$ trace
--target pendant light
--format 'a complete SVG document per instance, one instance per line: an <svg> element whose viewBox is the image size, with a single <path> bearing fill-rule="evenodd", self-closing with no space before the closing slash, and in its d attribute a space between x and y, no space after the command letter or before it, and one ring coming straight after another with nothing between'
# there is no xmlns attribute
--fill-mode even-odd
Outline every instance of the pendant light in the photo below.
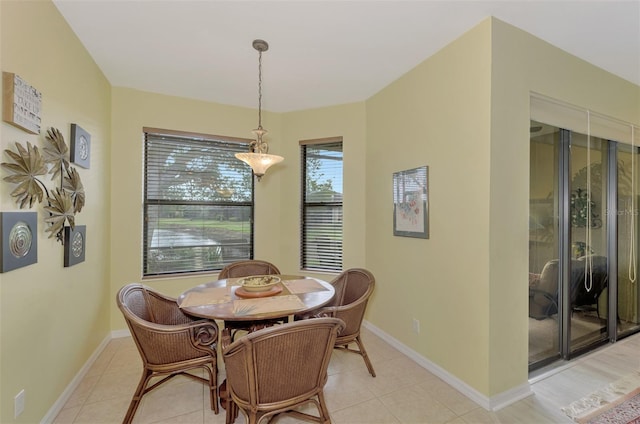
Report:
<svg viewBox="0 0 640 424"><path fill-rule="evenodd" d="M252 168L254 174L259 182L269 167L280 162L284 159L282 156L268 154L268 146L267 142L263 140L263 136L268 132L261 125L262 82L262 53L268 50L268 42L258 39L253 41L252 45L259 53L259 57L258 74L259 78L258 89L258 127L252 131L257 138L249 144L249 152L235 154L236 158L245 162Z"/></svg>

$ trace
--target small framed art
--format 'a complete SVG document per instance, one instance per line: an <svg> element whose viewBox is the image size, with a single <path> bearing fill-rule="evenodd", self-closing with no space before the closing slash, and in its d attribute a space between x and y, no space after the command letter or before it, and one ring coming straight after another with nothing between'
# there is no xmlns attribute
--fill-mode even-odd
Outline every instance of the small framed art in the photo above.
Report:
<svg viewBox="0 0 640 424"><path fill-rule="evenodd" d="M29 265L33 264L37 262L37 212L0 212L0 218L1 224L0 228L2 241L1 272L6 272Z"/></svg>
<svg viewBox="0 0 640 424"><path fill-rule="evenodd" d="M71 161L81 167L89 169L90 165L90 150L91 138L90 134L78 125L76 124L71 124L70 158Z"/></svg>
<svg viewBox="0 0 640 424"><path fill-rule="evenodd" d="M75 225L73 229L69 226L64 227L64 266L69 267L85 261L86 237L86 226Z"/></svg>
<svg viewBox="0 0 640 424"><path fill-rule="evenodd" d="M394 205L393 226L394 235L399 236L421 238L429 239L428 214L428 166L420 167L393 173L393 201Z"/></svg>
<svg viewBox="0 0 640 424"><path fill-rule="evenodd" d="M14 73L3 72L3 121L4 121L25 131L32 134L40 134L41 124L42 93Z"/></svg>

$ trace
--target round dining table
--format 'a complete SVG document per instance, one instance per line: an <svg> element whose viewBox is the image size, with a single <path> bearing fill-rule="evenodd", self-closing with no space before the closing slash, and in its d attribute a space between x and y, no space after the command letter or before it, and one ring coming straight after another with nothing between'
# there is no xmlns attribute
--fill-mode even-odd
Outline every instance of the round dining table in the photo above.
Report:
<svg viewBox="0 0 640 424"><path fill-rule="evenodd" d="M305 313L326 305L333 297L335 293L334 287L326 281L311 277L296 275L274 275L282 280L268 292L259 292L253 293L244 291L241 287L241 278L233 278L223 279L202 284L187 290L178 297L177 302L181 309L187 314L198 317L229 322L236 322L249 321L254 322L280 320L292 315Z"/></svg>
<svg viewBox="0 0 640 424"><path fill-rule="evenodd" d="M240 329L250 332L288 320L289 316L300 314L317 309L327 304L333 297L335 293L334 287L327 282L316 278L296 275L273 275L280 278L280 282L267 292L261 292L251 293L243 290L241 283L242 278L221 279L196 286L182 293L177 300L179 306L186 314L208 319L224 321L225 327L232 331ZM227 392L225 379L219 387L221 408L227 409ZM237 411L232 411L230 418L233 423Z"/></svg>

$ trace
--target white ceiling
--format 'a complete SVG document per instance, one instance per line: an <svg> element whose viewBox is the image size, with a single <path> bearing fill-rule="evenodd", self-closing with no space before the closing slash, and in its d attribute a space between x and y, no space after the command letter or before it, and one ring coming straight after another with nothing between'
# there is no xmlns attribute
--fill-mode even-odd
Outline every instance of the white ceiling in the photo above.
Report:
<svg viewBox="0 0 640 424"><path fill-rule="evenodd" d="M525 1L509 0L496 1L370 0L281 1L161 0L52 0L112 85L239 106L257 108L258 54L251 42L258 38L266 40L271 46L263 55L263 109L282 112L365 100L489 16L495 16L595 65L640 86L640 0Z"/></svg>

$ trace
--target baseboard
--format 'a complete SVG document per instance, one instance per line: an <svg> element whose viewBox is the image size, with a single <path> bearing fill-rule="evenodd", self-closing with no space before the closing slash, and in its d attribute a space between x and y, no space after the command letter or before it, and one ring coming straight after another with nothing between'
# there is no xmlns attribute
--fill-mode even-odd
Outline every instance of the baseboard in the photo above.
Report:
<svg viewBox="0 0 640 424"><path fill-rule="evenodd" d="M112 338L111 333L105 337L73 379L71 381L63 392L41 420L41 424L45 424L52 423L63 408L83 379L88 371Z"/></svg>
<svg viewBox="0 0 640 424"><path fill-rule="evenodd" d="M118 330L112 331L111 336L111 338L115 339L116 338L120 338L132 336L129 329L120 329L122 330Z"/></svg>
<svg viewBox="0 0 640 424"><path fill-rule="evenodd" d="M489 411L496 411L533 394L529 383L528 382L499 394L491 397L489 397L481 393L444 369L426 358L369 322L364 320L363 326L406 355L415 362L435 375L479 405Z"/></svg>

